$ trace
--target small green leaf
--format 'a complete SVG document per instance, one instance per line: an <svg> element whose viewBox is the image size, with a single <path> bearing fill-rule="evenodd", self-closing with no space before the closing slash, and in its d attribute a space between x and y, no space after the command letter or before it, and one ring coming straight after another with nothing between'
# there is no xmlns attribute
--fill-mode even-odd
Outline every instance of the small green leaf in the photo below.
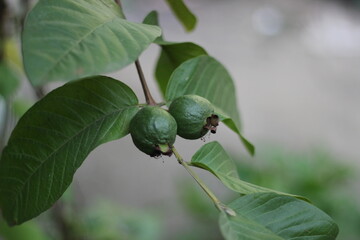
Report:
<svg viewBox="0 0 360 240"><path fill-rule="evenodd" d="M207 170L214 174L222 183L230 189L234 191L244 195L256 193L261 192L274 192L280 194L286 195L299 198L303 200L308 201L305 197L299 196L281 192L274 190L262 187L240 180L236 167L233 161L223 148L218 142L214 141L206 144L201 147L193 156L191 161L191 165Z"/></svg>
<svg viewBox="0 0 360 240"><path fill-rule="evenodd" d="M154 26L158 26L159 28L158 13L157 11L152 11L144 18L143 23L144 24L152 25ZM165 41L163 39L163 34L160 35L160 36L156 38L153 42L156 43Z"/></svg>
<svg viewBox="0 0 360 240"><path fill-rule="evenodd" d="M159 27L130 22L125 20L120 8L113 0L56 0L43 0L38 2L29 14L25 23L22 42L23 48L25 70L32 84L38 86L50 81L68 81L84 77L118 70L135 61L139 56L162 32Z"/></svg>
<svg viewBox="0 0 360 240"><path fill-rule="evenodd" d="M221 212L219 222L221 231L226 240L288 240L292 239L301 240L335 240L338 233L338 227L334 221L326 214L314 206L308 203L289 196L279 195L275 193L255 193L237 199L229 205L237 214L234 218Z"/></svg>
<svg viewBox="0 0 360 240"><path fill-rule="evenodd" d="M54 90L30 108L19 121L12 134L0 160L0 206L7 221L12 225L21 223L38 215L49 208L64 192L72 181L73 175L90 152L101 144L123 137L128 134L129 123L138 110L138 102L137 98L131 89L119 81L106 77L99 76L72 82Z"/></svg>
<svg viewBox="0 0 360 240"><path fill-rule="evenodd" d="M197 20L196 17L189 9L182 0L166 0L166 1L168 4L172 11L184 27L186 31L191 31L195 28Z"/></svg>
<svg viewBox="0 0 360 240"><path fill-rule="evenodd" d="M240 130L241 124L238 110L234 83L231 77L223 65L210 56L198 56L200 57L193 58L181 64L172 74L165 94L167 100L171 101L180 96L187 94L195 94L208 99L216 108L221 120L231 129L237 133L250 154L254 154L254 148L252 144L241 135Z"/></svg>
<svg viewBox="0 0 360 240"><path fill-rule="evenodd" d="M0 63L0 96L2 96L5 98L9 98L17 89L19 85L20 80L18 75L15 71L11 66L11 65L4 61Z"/></svg>

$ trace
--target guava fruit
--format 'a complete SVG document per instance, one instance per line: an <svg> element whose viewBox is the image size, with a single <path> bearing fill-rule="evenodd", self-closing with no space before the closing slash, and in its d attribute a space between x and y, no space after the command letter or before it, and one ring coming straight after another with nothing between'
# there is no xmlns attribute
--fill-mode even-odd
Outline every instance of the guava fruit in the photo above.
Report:
<svg viewBox="0 0 360 240"><path fill-rule="evenodd" d="M216 129L218 125L219 121L219 117L214 113L214 108L212 104L206 99L197 95L184 95L177 98L171 103L169 108L169 112L176 120L178 129L177 132L178 135L186 139L197 139L203 137L209 130L213 133L216 133Z"/></svg>
<svg viewBox="0 0 360 240"><path fill-rule="evenodd" d="M177 130L177 125L175 120L166 110L156 106L147 106L138 111L131 121L129 130L133 141L135 145L139 150L152 157L157 157L161 155L165 155L172 156L172 150L171 148L175 141Z"/></svg>

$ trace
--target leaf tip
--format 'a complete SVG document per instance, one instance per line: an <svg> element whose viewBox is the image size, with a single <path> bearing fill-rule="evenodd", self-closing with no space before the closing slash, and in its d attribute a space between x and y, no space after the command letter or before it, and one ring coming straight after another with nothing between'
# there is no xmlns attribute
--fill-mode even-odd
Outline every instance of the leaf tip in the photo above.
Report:
<svg viewBox="0 0 360 240"><path fill-rule="evenodd" d="M186 32L190 33L190 32L194 31L197 25L197 17L194 15L193 14L193 19L191 23L183 24L184 27Z"/></svg>
<svg viewBox="0 0 360 240"><path fill-rule="evenodd" d="M155 10L154 10L149 13L148 14L144 19L142 23L145 24L159 26L158 17L158 12Z"/></svg>
<svg viewBox="0 0 360 240"><path fill-rule="evenodd" d="M255 146L243 136L240 134L239 133L240 138L247 150L251 156L254 156L255 154Z"/></svg>

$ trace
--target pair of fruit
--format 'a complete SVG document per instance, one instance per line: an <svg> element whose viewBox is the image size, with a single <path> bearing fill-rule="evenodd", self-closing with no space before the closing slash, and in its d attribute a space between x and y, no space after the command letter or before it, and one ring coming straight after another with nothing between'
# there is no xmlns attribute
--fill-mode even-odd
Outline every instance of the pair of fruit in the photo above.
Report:
<svg viewBox="0 0 360 240"><path fill-rule="evenodd" d="M171 104L168 111L162 108L155 106L147 106L141 109L132 119L130 125L130 133L134 143L138 149L152 157L156 157L162 155L166 155L170 156L172 153L172 146L175 140L177 134L186 139L197 139L203 137L209 130L213 133L216 133L216 128L218 124L219 120L218 116L214 114L214 108L208 100L202 97L195 95L184 95L174 100Z"/></svg>

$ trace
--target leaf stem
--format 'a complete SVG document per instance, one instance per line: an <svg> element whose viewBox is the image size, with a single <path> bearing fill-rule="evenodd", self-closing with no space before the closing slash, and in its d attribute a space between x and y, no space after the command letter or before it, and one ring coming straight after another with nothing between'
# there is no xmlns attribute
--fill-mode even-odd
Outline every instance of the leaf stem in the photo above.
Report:
<svg viewBox="0 0 360 240"><path fill-rule="evenodd" d="M156 103L151 94L146 82L141 66L139 61L138 58L135 62L136 67L139 77L144 93L146 101L147 104L155 106L156 104Z"/></svg>
<svg viewBox="0 0 360 240"><path fill-rule="evenodd" d="M157 105L155 100L153 98L147 85L147 83L142 70L139 60L137 59L135 62L136 67L139 77L142 87L145 97L146 103L149 105L155 106ZM122 7L121 0L114 0L117 5L122 9Z"/></svg>
<svg viewBox="0 0 360 240"><path fill-rule="evenodd" d="M194 179L209 197L213 202L219 211L224 212L229 215L232 216L236 216L236 215L235 211L224 204L218 199L215 195L206 185L193 170L192 170L187 162L183 160L181 156L173 146L172 150L179 163L180 164L181 164Z"/></svg>

